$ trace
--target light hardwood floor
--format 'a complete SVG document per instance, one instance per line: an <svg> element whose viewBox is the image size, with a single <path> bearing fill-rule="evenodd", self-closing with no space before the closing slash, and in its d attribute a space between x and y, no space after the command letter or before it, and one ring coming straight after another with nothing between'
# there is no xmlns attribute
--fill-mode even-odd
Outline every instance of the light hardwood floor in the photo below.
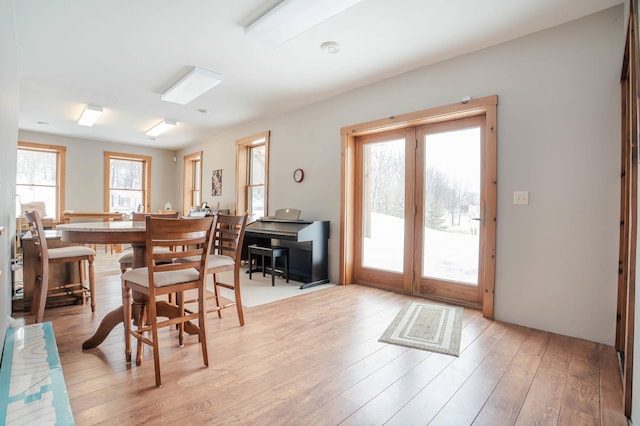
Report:
<svg viewBox="0 0 640 426"><path fill-rule="evenodd" d="M245 310L246 327L239 327L235 310L227 309L220 320L214 314L209 317L209 368L204 368L196 336L188 336L182 349L178 347L175 329L161 329L161 360L163 388L155 388L153 363L150 348L145 348L145 362L138 367L124 363L123 327L119 325L99 348L82 352L81 343L95 330L103 316L121 302L119 276L97 277L97 309L93 315L88 305L53 308L45 311L45 319L53 324L72 410L77 425L189 424L298 425L439 425L556 425L627 425L622 409L620 380L615 351L612 347L481 318L480 312L465 308L460 357L454 357L377 342L379 337L406 301L415 298L356 285L336 287ZM27 324L34 318L24 315Z"/></svg>

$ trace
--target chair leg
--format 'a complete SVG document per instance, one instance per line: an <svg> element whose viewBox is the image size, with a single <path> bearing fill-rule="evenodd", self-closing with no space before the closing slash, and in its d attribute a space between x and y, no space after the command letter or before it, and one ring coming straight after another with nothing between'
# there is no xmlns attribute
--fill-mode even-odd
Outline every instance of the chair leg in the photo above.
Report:
<svg viewBox="0 0 640 426"><path fill-rule="evenodd" d="M253 263L253 254L250 248L249 251L249 255L248 253L249 263L249 277L250 281L252 279ZM257 265L257 256L256 258L256 267Z"/></svg>
<svg viewBox="0 0 640 426"><path fill-rule="evenodd" d="M243 306L242 305L240 287L240 280L239 271L237 267L234 273L234 290L236 306L239 320L240 326L244 326Z"/></svg>
<svg viewBox="0 0 640 426"><path fill-rule="evenodd" d="M84 284L86 278L85 274L84 261L80 261L78 262L79 266L79 277L81 285L85 285Z"/></svg>
<svg viewBox="0 0 640 426"><path fill-rule="evenodd" d="M205 284L199 288L198 306L199 312L198 320L199 332L199 338L202 349L202 353L204 365L208 367L209 366L208 357L207 334L207 322L206 315L207 317L206 300L206 291Z"/></svg>
<svg viewBox="0 0 640 426"><path fill-rule="evenodd" d="M219 295L217 281L217 274L213 273L215 274L212 274L213 280L213 287L216 304L217 309L218 317L221 318L221 313Z"/></svg>
<svg viewBox="0 0 640 426"><path fill-rule="evenodd" d="M95 282L94 265L94 261L93 257L90 257L88 261L89 277L89 282L91 302L91 311L95 313Z"/></svg>
<svg viewBox="0 0 640 426"><path fill-rule="evenodd" d="M158 338L157 315L155 303L155 300L150 300L147 306L149 319L151 324L151 328L153 348L154 366L156 387L162 387L161 379L160 362L159 351Z"/></svg>
<svg viewBox="0 0 640 426"><path fill-rule="evenodd" d="M44 311L46 303L48 290L48 273L47 275L43 275L36 279L34 297L32 301L32 313L35 314L35 322L40 323L43 321Z"/></svg>
<svg viewBox="0 0 640 426"><path fill-rule="evenodd" d="M37 271L36 279L34 285L34 291L31 308L31 312L35 317L35 322L39 323L43 321L44 311L48 294L49 266L48 264L44 264L39 271Z"/></svg>
<svg viewBox="0 0 640 426"><path fill-rule="evenodd" d="M123 291L122 289L123 303L124 316L123 320L124 322L125 336L125 357L126 363L131 363L131 348L130 331L132 318L131 311L131 291L123 284Z"/></svg>
<svg viewBox="0 0 640 426"><path fill-rule="evenodd" d="M178 307L180 317L183 317L185 313L184 304L184 292L176 292L176 303ZM178 329L178 335L179 347L184 347L184 322L181 322L176 325Z"/></svg>
<svg viewBox="0 0 640 426"><path fill-rule="evenodd" d="M147 310L148 304L146 303L140 305L140 311L139 309L140 315L138 321L138 329L146 326L147 322ZM143 351L144 343L141 339L138 338L137 344L136 365L139 366L142 364Z"/></svg>

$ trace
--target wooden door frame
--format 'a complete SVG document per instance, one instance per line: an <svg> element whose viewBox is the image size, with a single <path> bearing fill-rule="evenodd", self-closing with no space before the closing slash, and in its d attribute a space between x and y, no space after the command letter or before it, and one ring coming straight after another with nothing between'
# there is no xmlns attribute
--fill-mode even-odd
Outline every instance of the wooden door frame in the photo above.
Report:
<svg viewBox="0 0 640 426"><path fill-rule="evenodd" d="M497 139L497 109L498 99L497 94L467 101L400 115L341 128L342 155L341 184L339 282L344 285L354 283L355 255L355 228L357 224L355 191L356 185L356 137L398 129L481 115L486 115L486 130L487 156L484 160L486 169L496 171ZM482 309L484 318L493 318L494 310L496 219L496 203L487 203L486 222L487 241L485 249L492 260L487 265L484 271L484 281ZM489 200L497 200L497 178L495 174L486 178L490 183L486 196Z"/></svg>
<svg viewBox="0 0 640 426"><path fill-rule="evenodd" d="M621 364L624 412L627 417L631 417L633 370L635 305L637 228L638 214L637 198L638 194L638 120L640 119L638 105L638 26L635 2L631 1L628 21L626 41L621 74L621 174L620 227L618 295L616 330L616 349L621 355Z"/></svg>

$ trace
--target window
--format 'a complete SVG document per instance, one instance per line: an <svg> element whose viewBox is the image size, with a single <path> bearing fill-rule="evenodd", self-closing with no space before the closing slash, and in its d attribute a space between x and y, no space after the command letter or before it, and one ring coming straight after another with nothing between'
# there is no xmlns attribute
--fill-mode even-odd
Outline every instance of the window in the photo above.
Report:
<svg viewBox="0 0 640 426"><path fill-rule="evenodd" d="M151 157L110 152L105 152L105 193L104 205L105 211L114 212L129 212L133 211L148 212L150 208L150 187Z"/></svg>
<svg viewBox="0 0 640 426"><path fill-rule="evenodd" d="M237 150L237 187L236 196L237 212L241 213L246 211L250 217L256 218L268 215L268 163L269 141L269 132L265 132L254 136L242 139L236 142Z"/></svg>
<svg viewBox="0 0 640 426"><path fill-rule="evenodd" d="M183 156L184 158L183 195L183 214L187 215L191 207L196 206L200 206L202 202L202 151Z"/></svg>
<svg viewBox="0 0 640 426"><path fill-rule="evenodd" d="M17 154L16 203L16 218L22 215L22 206L32 203L44 202L46 217L52 218L56 221L61 217L61 213L64 209L64 184L66 147L23 142L19 142Z"/></svg>
<svg viewBox="0 0 640 426"><path fill-rule="evenodd" d="M259 217L265 215L265 209L264 211L265 201L265 144L253 146L248 148L248 174L247 203L248 211Z"/></svg>

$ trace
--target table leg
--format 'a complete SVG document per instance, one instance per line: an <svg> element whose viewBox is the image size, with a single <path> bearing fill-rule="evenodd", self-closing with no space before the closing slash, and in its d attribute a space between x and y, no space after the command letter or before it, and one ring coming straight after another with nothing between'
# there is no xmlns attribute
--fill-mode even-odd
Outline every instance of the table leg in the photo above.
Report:
<svg viewBox="0 0 640 426"><path fill-rule="evenodd" d="M96 347L102 343L113 329L124 320L124 310L123 305L108 313L102 320L94 334L82 344L82 350L91 349ZM156 301L156 310L158 316L172 318L179 316L179 311L177 306L164 301ZM135 268L145 266L146 261L145 256L145 244L132 244L134 258L133 267ZM133 296L132 311L132 316L135 322L140 314L140 303L147 303L145 296L134 292ZM184 324L184 330L189 334L199 334L199 328L190 322Z"/></svg>
<svg viewBox="0 0 640 426"><path fill-rule="evenodd" d="M107 314L102 320L98 328L94 334L82 344L82 350L91 349L96 347L102 343L113 329L116 326L124 320L124 311L123 306L120 306ZM156 301L156 307L158 316L172 318L179 316L178 307L165 301ZM185 332L189 334L198 334L199 330L197 326L190 322L186 322L184 328ZM136 319L139 315L139 309L135 309L136 304L134 302L132 315Z"/></svg>
<svg viewBox="0 0 640 426"><path fill-rule="evenodd" d="M107 314L102 320L98 328L94 334L82 344L82 350L94 348L103 342L114 327L123 321L124 313L123 306L120 306Z"/></svg>

